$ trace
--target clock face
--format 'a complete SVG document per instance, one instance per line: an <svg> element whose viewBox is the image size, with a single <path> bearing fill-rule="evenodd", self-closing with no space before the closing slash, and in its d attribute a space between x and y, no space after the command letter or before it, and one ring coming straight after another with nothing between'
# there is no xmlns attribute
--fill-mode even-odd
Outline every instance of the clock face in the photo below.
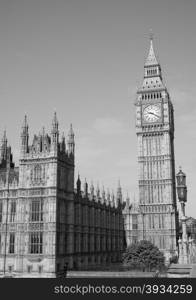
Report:
<svg viewBox="0 0 196 300"><path fill-rule="evenodd" d="M145 121L148 122L154 122L158 121L161 117L161 111L160 106L156 105L148 105L143 111L143 116Z"/></svg>

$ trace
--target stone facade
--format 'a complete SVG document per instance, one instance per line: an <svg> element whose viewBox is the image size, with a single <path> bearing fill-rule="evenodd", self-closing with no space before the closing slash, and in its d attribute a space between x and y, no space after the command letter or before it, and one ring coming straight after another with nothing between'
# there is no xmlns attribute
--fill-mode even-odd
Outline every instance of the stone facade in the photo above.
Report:
<svg viewBox="0 0 196 300"><path fill-rule="evenodd" d="M62 273L66 262L69 269L84 267L95 264L119 260L123 249L122 197L115 200L108 197L100 196L99 192L95 197L92 190L88 193L86 184L84 193L79 188L79 180L76 192L74 188L74 170L75 150L74 133L71 125L66 145L64 134L60 141L57 117L55 112L49 136L44 129L38 135L34 135L32 145L29 144L29 138L27 118L25 117L21 132L21 142L19 167L15 167L12 161L11 148L7 146L7 139L5 133L1 143L0 154L0 274L4 276L27 277L55 277Z"/></svg>
<svg viewBox="0 0 196 300"><path fill-rule="evenodd" d="M98 186L95 193L92 183L89 192L87 182L84 183L84 190L81 192L81 183L78 177L77 184L77 190L75 194L75 228L74 232L75 250L75 256L74 261L76 269L89 266L103 265L109 263L121 261L122 254L125 247L125 236L123 219L122 210L124 206L122 199L121 187L119 185L116 197L108 192L106 196L104 188L101 193Z"/></svg>
<svg viewBox="0 0 196 300"><path fill-rule="evenodd" d="M127 246L137 242L138 240L138 226L139 210L138 203L135 201L131 202L129 197L127 197L125 206L123 210L124 224L125 229L126 241Z"/></svg>
<svg viewBox="0 0 196 300"><path fill-rule="evenodd" d="M138 240L149 240L165 253L166 260L177 252L177 227L178 219L176 203L175 171L174 150L174 125L173 106L168 92L162 78L161 66L155 55L153 45L153 41L151 38L150 43L150 49L144 67L144 77L142 85L138 90L135 102L136 114L136 129L138 144L139 187L139 209L140 213L138 217Z"/></svg>

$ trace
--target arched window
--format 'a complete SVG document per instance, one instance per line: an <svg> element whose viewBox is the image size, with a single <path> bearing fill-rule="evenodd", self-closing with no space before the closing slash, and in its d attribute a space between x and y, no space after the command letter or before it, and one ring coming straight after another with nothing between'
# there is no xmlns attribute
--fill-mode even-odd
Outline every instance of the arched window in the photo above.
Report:
<svg viewBox="0 0 196 300"><path fill-rule="evenodd" d="M30 179L32 183L37 183L41 181L42 179L42 169L41 165L37 164L32 168L32 169L30 173Z"/></svg>
<svg viewBox="0 0 196 300"><path fill-rule="evenodd" d="M42 222L43 220L43 203L42 199L37 198L39 199L34 198L36 199L32 199L30 205L30 222Z"/></svg>
<svg viewBox="0 0 196 300"><path fill-rule="evenodd" d="M34 168L34 181L38 181L41 180L41 166L40 165L36 165Z"/></svg>

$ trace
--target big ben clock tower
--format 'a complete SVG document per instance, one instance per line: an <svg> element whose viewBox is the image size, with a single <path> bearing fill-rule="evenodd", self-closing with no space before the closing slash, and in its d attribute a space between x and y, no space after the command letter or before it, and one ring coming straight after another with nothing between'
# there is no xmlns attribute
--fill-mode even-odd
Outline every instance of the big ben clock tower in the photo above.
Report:
<svg viewBox="0 0 196 300"><path fill-rule="evenodd" d="M139 185L139 209L140 211L138 229L139 229L138 236L140 240L149 240L162 251L163 251L167 260L176 253L177 217L175 177L174 144L174 130L173 107L169 94L166 87L163 82L162 77L161 67L155 55L152 36L151 36L149 53L146 59L144 67L144 77L142 86L138 89L135 103L136 111L136 130L138 142Z"/></svg>

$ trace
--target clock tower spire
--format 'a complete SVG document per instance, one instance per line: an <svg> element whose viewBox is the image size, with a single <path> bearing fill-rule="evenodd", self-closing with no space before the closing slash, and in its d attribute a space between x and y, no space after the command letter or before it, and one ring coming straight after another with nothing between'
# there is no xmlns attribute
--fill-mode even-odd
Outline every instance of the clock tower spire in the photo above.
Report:
<svg viewBox="0 0 196 300"><path fill-rule="evenodd" d="M176 248L177 209L176 204L175 173L174 152L174 129L173 106L168 92L163 82L161 68L160 64L155 54L153 42L153 38L150 36L150 45L149 52L144 65L144 75L141 87L138 89L135 102L136 112L136 131L138 143L139 184L139 207L141 213L139 217L139 239L149 240L164 252L166 259L175 254Z"/></svg>
<svg viewBox="0 0 196 300"><path fill-rule="evenodd" d="M148 55L146 58L144 65L144 76L142 85L141 89L143 90L148 89L146 90L157 88L164 88L164 84L163 84L161 67L159 62L155 54L152 35L151 37L150 35L150 45Z"/></svg>
<svg viewBox="0 0 196 300"><path fill-rule="evenodd" d="M150 37L150 46L148 55L145 62L145 66L150 66L157 65L159 64L154 51L153 40L153 36L151 32Z"/></svg>

